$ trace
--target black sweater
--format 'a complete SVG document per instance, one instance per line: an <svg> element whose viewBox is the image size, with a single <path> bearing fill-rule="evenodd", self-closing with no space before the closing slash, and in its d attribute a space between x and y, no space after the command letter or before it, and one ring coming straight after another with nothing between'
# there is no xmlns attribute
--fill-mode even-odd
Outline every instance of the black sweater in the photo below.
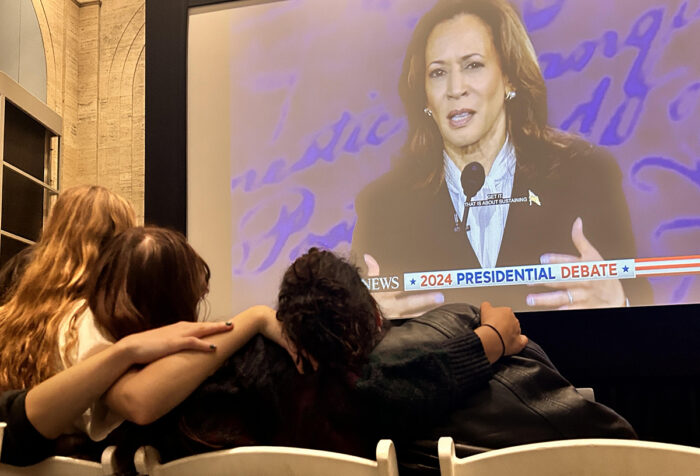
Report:
<svg viewBox="0 0 700 476"><path fill-rule="evenodd" d="M259 336L238 352L173 413L160 423L153 442L160 450L164 461L203 451L245 445L259 444L293 446L336 451L374 458L377 439L407 437L444 418L464 397L485 387L492 373L479 338L467 325L453 315L436 316L434 312L398 325L392 325L371 354L365 366L358 370L334 369L299 375L286 351Z"/></svg>
<svg viewBox="0 0 700 476"><path fill-rule="evenodd" d="M45 438L36 430L27 417L25 407L26 390L4 391L0 396L0 420L7 423L4 433L0 461L7 464L18 465L29 465L40 461L53 454L54 449L53 441Z"/></svg>

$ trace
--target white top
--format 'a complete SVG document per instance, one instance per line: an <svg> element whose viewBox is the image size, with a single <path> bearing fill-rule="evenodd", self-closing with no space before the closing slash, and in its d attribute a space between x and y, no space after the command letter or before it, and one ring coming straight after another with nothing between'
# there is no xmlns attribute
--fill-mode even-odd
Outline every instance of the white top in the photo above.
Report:
<svg viewBox="0 0 700 476"><path fill-rule="evenodd" d="M67 353L66 347L70 333L72 316L85 304L85 300L81 300L76 303L68 314L63 319L60 325L59 332L58 348L60 361L60 369L68 368L103 350L111 345L114 341L113 337L105 335L98 327L91 311L87 305L85 310L77 316L73 323L73 328L77 339L70 354ZM98 441L102 440L125 420L122 417L110 410L103 400L99 399L74 422L74 427L89 436L92 440Z"/></svg>
<svg viewBox="0 0 700 476"><path fill-rule="evenodd" d="M509 208L508 204L474 207L470 208L467 220L468 227L467 236L480 263L483 268L490 268L495 267L500 249ZM497 155L489 173L485 178L484 184L471 201L488 199L490 194L502 194L503 198L511 198L516 164L515 150L507 137L505 143ZM443 152L444 173L446 182L456 214L462 220L466 198L461 185L461 172L447 153Z"/></svg>

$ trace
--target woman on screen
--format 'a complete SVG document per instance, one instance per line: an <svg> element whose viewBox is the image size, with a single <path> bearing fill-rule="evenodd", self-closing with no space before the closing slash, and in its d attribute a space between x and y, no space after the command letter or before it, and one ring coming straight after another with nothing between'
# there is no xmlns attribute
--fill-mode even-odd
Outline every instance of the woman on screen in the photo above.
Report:
<svg viewBox="0 0 700 476"><path fill-rule="evenodd" d="M532 43L516 10L504 0L440 0L418 23L408 46L398 89L408 117L409 134L393 170L368 186L355 202L358 218L353 237L353 251L368 264L368 274L390 275L399 273L634 258L636 252L628 208L621 185L621 173L615 160L607 152L547 124L547 91ZM460 292L460 301L494 300L519 308L583 308L624 306L630 299L637 305L650 299L651 290L646 284L615 279L553 284L548 288L517 286L482 287ZM424 306L443 301L443 294L378 295L390 314L407 315ZM483 206L464 207L466 201L482 201Z"/></svg>

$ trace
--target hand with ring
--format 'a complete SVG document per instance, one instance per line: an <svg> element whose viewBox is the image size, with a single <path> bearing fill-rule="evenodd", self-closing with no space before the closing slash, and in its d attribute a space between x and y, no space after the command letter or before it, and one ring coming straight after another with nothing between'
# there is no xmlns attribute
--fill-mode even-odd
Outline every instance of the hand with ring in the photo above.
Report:
<svg viewBox="0 0 700 476"><path fill-rule="evenodd" d="M576 281L551 283L545 284L555 291L529 294L526 300L528 306L535 307L542 307L554 309L577 309L625 306L626 300L620 280L590 280L586 281ZM572 229L572 240L580 256L560 254L546 254L541 256L541 263L546 264L552 264L582 262L599 261L604 260L600 254L587 239L583 232L582 218L577 218L574 222Z"/></svg>

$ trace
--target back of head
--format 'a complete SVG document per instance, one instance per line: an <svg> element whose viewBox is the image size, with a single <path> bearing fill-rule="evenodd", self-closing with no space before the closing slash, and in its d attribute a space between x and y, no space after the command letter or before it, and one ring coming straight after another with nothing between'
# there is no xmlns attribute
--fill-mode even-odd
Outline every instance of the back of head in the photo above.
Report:
<svg viewBox="0 0 700 476"><path fill-rule="evenodd" d="M106 245L88 287L88 301L98 323L117 339L133 333L155 328L182 320L197 321L199 303L207 292L210 273L207 264L191 247L180 233L157 227L134 227L119 234Z"/></svg>
<svg viewBox="0 0 700 476"><path fill-rule="evenodd" d="M25 273L24 286L48 293L54 290L76 297L82 292L102 248L106 242L118 233L137 224L132 206L122 197L101 186L78 186L68 189L60 194L43 229L41 237L34 248L34 260ZM39 275L46 286L31 286Z"/></svg>
<svg viewBox="0 0 700 476"><path fill-rule="evenodd" d="M178 429L184 430L186 450L219 448L244 444L295 446L364 455L363 430L368 427L367 419L360 413L348 384L352 382L352 372L367 356L379 338L378 322L380 318L375 302L353 266L330 252L312 249L292 264L285 272L279 291L277 317L282 323L283 330L304 357L305 374L300 376L282 348L261 337L253 339L201 386L179 409ZM318 372L312 372L307 356L319 362ZM173 449L183 442L167 443Z"/></svg>
<svg viewBox="0 0 700 476"><path fill-rule="evenodd" d="M134 225L136 221L133 209L125 199L101 186L79 186L66 190L60 194L43 229L40 239L32 248L31 260L21 274L8 300L0 309L0 388L5 387L21 388L31 386L49 377L53 372L52 363L57 346L58 330L62 319L76 300L85 297L85 286L92 273L103 246L114 235Z"/></svg>
<svg viewBox="0 0 700 476"><path fill-rule="evenodd" d="M357 268L330 252L312 248L292 264L285 273L279 290L277 318L283 323L284 332L296 346L301 356L309 356L317 361L321 369L325 367L353 367L363 362L374 347L379 337L381 318L378 306L359 276Z"/></svg>

